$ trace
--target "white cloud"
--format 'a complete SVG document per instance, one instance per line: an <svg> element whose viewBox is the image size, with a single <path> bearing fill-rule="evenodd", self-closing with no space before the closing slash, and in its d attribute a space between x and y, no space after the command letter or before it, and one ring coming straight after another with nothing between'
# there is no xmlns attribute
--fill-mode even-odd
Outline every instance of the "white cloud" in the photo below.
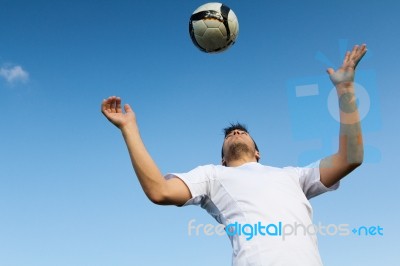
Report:
<svg viewBox="0 0 400 266"><path fill-rule="evenodd" d="M8 83L13 84L19 82L25 83L28 82L29 78L29 73L24 70L21 66L14 66L10 67L1 67L0 70L0 77L3 77Z"/></svg>

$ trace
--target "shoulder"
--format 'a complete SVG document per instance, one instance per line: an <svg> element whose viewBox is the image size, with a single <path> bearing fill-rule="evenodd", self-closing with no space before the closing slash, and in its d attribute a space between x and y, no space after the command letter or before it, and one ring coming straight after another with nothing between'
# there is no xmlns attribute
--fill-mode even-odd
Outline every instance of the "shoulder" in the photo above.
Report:
<svg viewBox="0 0 400 266"><path fill-rule="evenodd" d="M200 165L185 173L179 175L194 176L201 176L208 179L212 179L215 178L216 174L219 171L217 170L224 166L222 166L211 164L208 164L204 165Z"/></svg>
<svg viewBox="0 0 400 266"><path fill-rule="evenodd" d="M319 169L319 166L320 160L313 162L305 166L288 166L281 168L285 171L296 173L300 175L308 174L309 173Z"/></svg>

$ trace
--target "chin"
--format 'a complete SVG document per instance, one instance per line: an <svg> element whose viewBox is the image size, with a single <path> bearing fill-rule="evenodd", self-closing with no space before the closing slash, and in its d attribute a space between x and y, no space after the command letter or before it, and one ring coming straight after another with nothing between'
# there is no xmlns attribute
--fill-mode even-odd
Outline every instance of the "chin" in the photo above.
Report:
<svg viewBox="0 0 400 266"><path fill-rule="evenodd" d="M241 142L237 142L233 143L227 148L226 157L230 158L230 160L237 160L243 157L243 156L247 156L248 154L253 153L254 155L254 151L245 143Z"/></svg>

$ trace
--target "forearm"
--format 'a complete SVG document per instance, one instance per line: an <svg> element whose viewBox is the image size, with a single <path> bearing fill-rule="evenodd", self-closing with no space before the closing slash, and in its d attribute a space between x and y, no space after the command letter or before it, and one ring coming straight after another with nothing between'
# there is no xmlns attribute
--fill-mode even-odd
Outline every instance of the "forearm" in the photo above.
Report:
<svg viewBox="0 0 400 266"><path fill-rule="evenodd" d="M354 86L354 82L348 82L346 83L338 84L336 87L338 95L340 111L340 126L339 147L338 154L345 162L351 166L356 166L362 163L363 159L363 146L362 133L359 113L358 111Z"/></svg>
<svg viewBox="0 0 400 266"><path fill-rule="evenodd" d="M151 201L156 202L162 197L163 189L166 182L162 174L153 160L145 147L140 135L137 125L130 125L120 129L126 143L132 164L132 165L140 183L144 192Z"/></svg>
<svg viewBox="0 0 400 266"><path fill-rule="evenodd" d="M362 163L364 153L361 126L357 105L357 99L355 95L354 80L355 69L358 63L367 51L365 43L361 46L355 45L352 51L348 51L345 56L342 66L336 71L331 68L327 68L327 72L330 76L331 81L335 84L338 96L340 113L340 122L339 145L338 152L321 160L320 169L320 175L321 181L325 186L330 187L338 182L342 178L352 171Z"/></svg>

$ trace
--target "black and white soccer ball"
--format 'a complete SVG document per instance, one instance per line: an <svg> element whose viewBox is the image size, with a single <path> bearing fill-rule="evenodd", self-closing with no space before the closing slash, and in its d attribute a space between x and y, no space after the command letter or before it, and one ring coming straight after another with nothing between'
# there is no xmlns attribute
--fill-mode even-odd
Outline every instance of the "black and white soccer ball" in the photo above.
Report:
<svg viewBox="0 0 400 266"><path fill-rule="evenodd" d="M234 44L239 32L239 25L238 20L234 12L226 5L219 3L206 3L196 9L190 17L189 28L190 36L194 44L202 51L208 53L216 53L224 51Z"/></svg>

